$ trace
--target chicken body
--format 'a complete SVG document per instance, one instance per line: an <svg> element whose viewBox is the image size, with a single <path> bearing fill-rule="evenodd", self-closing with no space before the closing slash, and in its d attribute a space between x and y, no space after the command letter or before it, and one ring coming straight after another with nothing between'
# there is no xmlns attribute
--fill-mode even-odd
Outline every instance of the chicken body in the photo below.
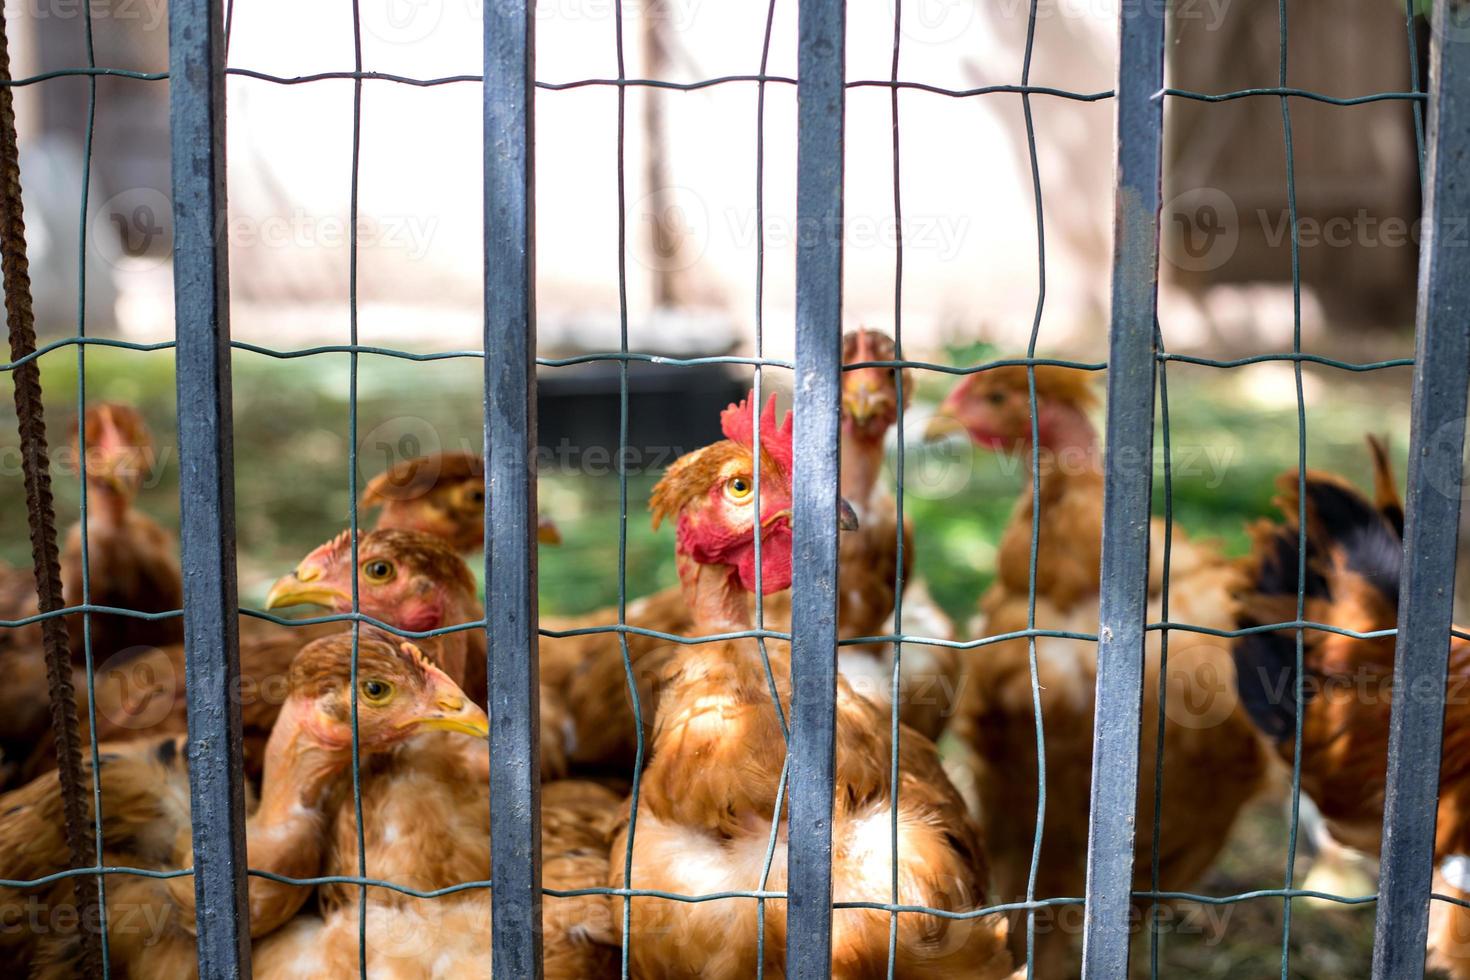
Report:
<svg viewBox="0 0 1470 980"><path fill-rule="evenodd" d="M423 892L491 879L491 851L488 744L430 732L370 761L361 779L366 874ZM490 968L490 891L480 887L424 900L393 889L376 888L368 896L369 964L375 975L403 978L484 977ZM574 890L601 886L606 872L610 836L622 799L598 784L562 779L542 786L542 879L547 889ZM355 972L358 962L358 889L352 885L326 885L321 890L321 917L307 917L271 940L256 971L262 977L310 977L317 963L294 952L303 945L316 950L327 975ZM615 975L618 954L611 910L603 896L546 897L542 910L545 976L558 980ZM349 796L337 804L325 866L328 875L358 875L356 814Z"/></svg>
<svg viewBox="0 0 1470 980"><path fill-rule="evenodd" d="M1042 841L1034 891L1036 899L1082 896L1090 801L1097 656L1093 641L1036 636L1036 694L1033 690L1029 642L1024 636L978 648L967 661L961 704L953 729L968 750L975 772L981 819L994 859L996 897L1004 902L1025 900L1038 817L1042 820ZM1266 786L1269 758L1238 702L1228 642L1202 633L1175 630L1167 633L1167 682L1160 686L1165 634L1152 630L1146 636L1135 850L1135 889L1152 888L1152 854L1158 849L1160 889L1185 890L1202 875L1219 855L1241 809ZM1033 499L1029 482L1001 538L995 582L982 599L975 635L998 636L1027 630L1033 622L1030 612L1032 526L1037 532L1035 629L1093 635L1098 631L1103 479L1095 433L1084 414L1092 395L1075 371L1037 367L1040 440L1040 497ZM1230 630L1240 568L1174 530L1165 618L1162 593L1164 528L1154 522L1148 620ZM944 405L981 446L1030 454L1031 421L1025 368L1002 368L969 377ZM1072 939L1045 908L1037 911L1036 966L1038 976L1063 976L1071 969ZM1045 744L1047 807L1039 815L1036 706L1039 701ZM1012 950L1024 950L1026 913L1017 913L1012 920ZM1163 708L1162 795L1154 793L1161 703ZM1152 836L1156 808L1160 816L1160 839Z"/></svg>
<svg viewBox="0 0 1470 980"><path fill-rule="evenodd" d="M1234 641L1241 700L1287 766L1293 759L1297 724L1301 726L1301 788L1317 806L1332 836L1347 846L1376 855L1380 848L1395 651L1394 636L1361 639L1311 628L1302 632L1302 714L1297 718L1296 631L1248 634ZM1403 517L1381 445L1375 444L1378 492L1373 502L1340 477L1310 470L1305 479L1307 524L1304 620L1360 632L1390 629L1397 624ZM1448 682L1435 843L1435 891L1463 898L1470 894L1470 881L1464 871L1470 851L1470 718L1462 692L1470 688L1470 641L1448 637ZM1297 473L1280 477L1282 522L1257 524L1250 582L1240 604L1239 628L1296 621L1299 548ZM1457 978L1470 978L1470 913L1454 904L1435 902L1429 939L1430 963Z"/></svg>
<svg viewBox="0 0 1470 980"><path fill-rule="evenodd" d="M67 532L60 559L63 602L69 607L89 603L147 613L171 612L182 608L182 583L175 537L132 505L154 464L153 441L141 414L133 407L112 403L90 405L85 416L87 520L85 528L87 577L83 576L83 526L77 522ZM47 682L40 624L0 632L0 654L6 665L6 686L0 694L0 740L5 756L0 786L9 788L43 770L26 761L38 752L43 760L51 756ZM97 670L182 640L182 620L178 616L155 619L104 613L67 615L68 644L74 664L81 665L89 648ZM31 571L0 567L0 618L17 619L33 616L40 610L36 584ZM73 423L70 445L72 466L80 459L79 426Z"/></svg>
<svg viewBox="0 0 1470 980"><path fill-rule="evenodd" d="M663 666L651 757L643 778L636 819L618 830L608 870L609 884L691 894L784 887L784 829L779 800L785 755L783 720L790 712L790 657L784 643L738 640L681 647ZM957 912L984 907L986 866L977 828L942 770L934 743L903 725L895 748L886 711L839 679L837 687L837 760L833 828L834 900L914 904ZM653 494L654 519L677 516L679 571L698 632L707 635L748 629L754 576L753 453L754 399L724 413L725 440L676 461ZM785 969L784 903L769 901L761 924L755 902L739 899L688 903L640 897L631 899L630 968L636 977L746 977L756 972L760 929L764 928L765 968L779 976ZM899 918L894 975L902 977L1001 977L1011 973L1003 922L994 917L954 919L916 914ZM790 584L790 427L776 425L773 401L761 419L762 469L762 585L777 591ZM888 967L889 915L855 908L833 916L833 976L883 976ZM898 896L891 894L894 855L890 849L891 820L897 827ZM632 879L625 881L622 853L632 835ZM891 750L898 753L899 784L890 782ZM766 851L775 846L769 877L763 871Z"/></svg>
<svg viewBox="0 0 1470 980"><path fill-rule="evenodd" d="M296 879L318 874L325 845L325 804L351 758L349 637L333 637L306 647L291 665L290 695L271 736L260 801L247 821L247 853L251 867ZM192 864L190 791L183 737L168 736L103 745L96 777L101 781L104 864L149 870L187 869ZM484 714L414 648L369 634L362 640L359 673L363 704L360 713L361 744L364 755L387 750L422 727L457 727L482 733L488 730ZM189 876L163 879L124 876L109 880L107 904L112 975L127 977L194 976L194 886ZM0 875L21 880L38 879L70 866L62 827L60 791L54 777L44 776L0 798ZM33 977L76 976L81 948L75 916L68 927L0 931L0 957L13 972L29 967ZM311 889L252 875L248 884L251 935L262 937L293 917ZM48 909L73 903L70 878L49 887L0 889L0 911L8 922L24 921L23 909L40 898ZM380 705L370 698L380 687L390 692Z"/></svg>
<svg viewBox="0 0 1470 980"><path fill-rule="evenodd" d="M176 537L132 505L155 464L152 437L141 413L131 406L115 403L100 403L88 407L83 426L73 426L71 441L73 460L83 452L78 436L85 435L87 518L85 527L87 587L84 591L82 529L80 522L69 529L61 558L63 589L67 605L79 605L86 597L92 604L152 613L182 609L182 582ZM176 617L154 620L95 612L89 617L90 643L94 659L99 664L116 654L182 642L182 620ZM73 659L80 663L84 655L84 617L75 614L67 619Z"/></svg>

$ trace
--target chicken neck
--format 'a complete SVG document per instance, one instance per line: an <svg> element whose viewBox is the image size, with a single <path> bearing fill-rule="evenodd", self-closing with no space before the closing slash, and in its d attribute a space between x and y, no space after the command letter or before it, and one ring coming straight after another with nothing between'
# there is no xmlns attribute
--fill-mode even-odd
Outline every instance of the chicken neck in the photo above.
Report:
<svg viewBox="0 0 1470 980"><path fill-rule="evenodd" d="M1097 470L1098 439L1096 430L1083 411L1071 404L1047 402L1039 406L1037 431L1039 435L1043 472L1048 468L1058 468L1068 473L1075 473L1080 468Z"/></svg>
<svg viewBox="0 0 1470 980"><path fill-rule="evenodd" d="M875 492L884 461L884 437L882 433L875 435L855 433L850 425L844 424L841 433L841 453L840 484L842 496L861 512L866 510Z"/></svg>
<svg viewBox="0 0 1470 980"><path fill-rule="evenodd" d="M748 630L752 628L753 619L749 594L739 583L734 569L727 565L702 564L685 554L678 554L676 562L686 603L691 612L696 635L710 635Z"/></svg>
<svg viewBox="0 0 1470 980"><path fill-rule="evenodd" d="M89 531L99 531L124 526L132 500L131 496L120 492L111 485L104 482L88 479L87 484L87 503Z"/></svg>
<svg viewBox="0 0 1470 980"><path fill-rule="evenodd" d="M334 784L350 760L350 742L338 745L321 738L323 733L311 723L312 703L290 697L283 706L267 743L259 804L247 822L247 858L249 867L289 877L311 877L319 872L324 842L325 809ZM311 887L291 885L252 875L248 882L251 936L265 935L294 916L311 893ZM171 879L171 891L189 920L195 915L195 893L191 878Z"/></svg>

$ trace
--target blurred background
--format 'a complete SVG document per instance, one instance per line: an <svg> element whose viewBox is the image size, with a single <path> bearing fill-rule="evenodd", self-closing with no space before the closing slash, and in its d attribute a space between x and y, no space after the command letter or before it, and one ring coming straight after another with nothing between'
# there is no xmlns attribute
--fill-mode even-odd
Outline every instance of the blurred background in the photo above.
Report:
<svg viewBox="0 0 1470 980"><path fill-rule="evenodd" d="M422 362L366 353L357 357L357 487L400 457L482 445L481 87L481 38L481 0L360 0L362 69L445 82L423 87L370 78L361 84L359 169L353 176L354 81L298 77L354 70L353 5L251 0L232 9L229 58L228 92L231 310L234 339L281 352L359 340L360 344L469 355ZM1105 359L1112 223L1113 103L1117 0L907 0L901 16L899 77L949 91L901 90L896 124L887 87L853 87L847 100L845 324L901 330L906 356L962 365L1026 351L1088 362ZM747 79L690 91L629 86L621 141L616 87L542 88L536 103L538 353L550 359L617 350L625 315L630 350L679 357L724 354L792 358L795 248L795 85L770 81L758 125L758 84ZM1257 96L1221 102L1168 98L1160 325L1169 351L1225 360L1293 349L1356 363L1412 357L1420 182L1412 103L1399 98L1346 107L1296 98L1289 105L1302 288L1294 294L1282 100ZM31 266L43 342L80 334L146 344L173 340L167 79L55 77L16 89ZM1301 369L1302 435L1294 368L1276 361L1226 370L1175 362L1167 368L1174 518L1190 533L1244 553L1247 523L1270 512L1274 477L1295 465L1302 436L1310 463L1367 482L1366 433L1388 434L1401 464L1407 441L1409 368L1356 373L1308 364ZM351 357L335 353L288 359L237 349L233 364L241 599L257 606L270 582L349 520ZM564 545L541 550L541 595L545 613L587 612L615 600L619 584L618 367L609 361L541 369L542 509L562 527ZM946 610L963 624L993 573L995 543L1026 475L1015 461L923 444L917 433L953 379L922 371L906 427L905 507L916 523L917 571ZM751 385L751 368L630 364L627 591L636 597L674 581L671 533L653 534L642 516L648 490L667 461L718 436L718 409ZM795 76L796 4L774 3L767 50L766 5L688 0L624 0L621 10L625 76L684 82L735 75ZM1341 0L1331 5L1289 4L1286 85L1342 98L1414 90L1410 64L1425 64L1426 27L1396 0ZM165 0L91 0L6 0L15 76L94 64L148 75L168 68ZM41 358L53 442L60 443L80 398L135 402L151 422L160 453L139 505L167 524L178 518L172 350L143 351L62 348ZM1280 84L1281 33L1275 0L1185 0L1171 5L1169 86L1216 94ZM1171 976L1256 977L1279 974L1281 905L1275 900L1188 908L1160 947ZM545 0L537 5L537 78L554 84L619 77L617 0ZM1365 975L1372 909L1296 904L1293 977ZM1281 885L1288 837L1279 805L1258 812L1202 891L1223 894ZM848 73L853 82L890 78L896 0L849 6ZM0 403L0 490L11 503L21 494L13 408ZM29 562L25 520L16 505L0 508L0 559ZM1031 132L1017 94L953 95L956 91L1021 81L1089 97L1033 96ZM76 479L57 473L62 523L76 516ZM902 217L895 218L894 126L900 131ZM349 275L353 183L357 186L356 282ZM897 242L903 242L902 307L894 307ZM787 369L764 370L766 389L789 388Z"/></svg>

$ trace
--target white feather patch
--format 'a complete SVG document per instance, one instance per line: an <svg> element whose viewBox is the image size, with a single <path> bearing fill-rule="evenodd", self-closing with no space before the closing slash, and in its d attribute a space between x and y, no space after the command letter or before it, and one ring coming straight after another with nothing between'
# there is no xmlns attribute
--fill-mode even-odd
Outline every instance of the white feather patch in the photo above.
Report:
<svg viewBox="0 0 1470 980"><path fill-rule="evenodd" d="M1453 887L1462 892L1470 893L1470 856L1459 854L1448 856L1439 864L1439 871L1442 877Z"/></svg>

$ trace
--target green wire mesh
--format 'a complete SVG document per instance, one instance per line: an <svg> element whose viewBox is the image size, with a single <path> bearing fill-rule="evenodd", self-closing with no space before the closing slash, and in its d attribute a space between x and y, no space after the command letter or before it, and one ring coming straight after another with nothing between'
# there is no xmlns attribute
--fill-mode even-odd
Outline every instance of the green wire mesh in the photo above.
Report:
<svg viewBox="0 0 1470 980"><path fill-rule="evenodd" d="M643 720L627 639L632 634L684 645L748 637L760 643L775 707L787 729L764 641L790 639L789 634L765 629L759 602L754 630L688 638L634 626L627 619L629 363L644 362L678 367L717 364L752 367L758 401L764 368L792 369L792 363L763 355L765 100L768 85L795 86L796 78L767 74L777 0L768 0L758 72L680 83L625 75L622 3L614 4L617 77L535 83L544 92L608 86L618 91L618 280L620 341L618 351L536 360L543 369L614 360L619 366L619 503L617 620L614 624L540 633L548 638L602 633L617 634L638 733L623 888L544 889L549 897L604 895L622 899L622 974L627 976L631 897L686 902L755 900L763 924L766 901L786 899L785 892L765 889L776 847L779 818L772 823L759 889L687 895L634 887L631 862L645 747ZM1039 522L1033 520L1027 629L963 642L908 634L903 629L904 445L897 448L898 565L893 634L842 640L842 645L892 644L892 773L895 797L889 814L894 860L889 902L835 902L834 909L874 909L890 913L889 976L893 973L899 914L924 914L959 920L1026 910L1028 966L1034 950L1037 909L1082 904L1081 897L1035 896L1046 800L1046 741L1041 719L1035 640L1045 636L1096 642L1096 634L1043 629L1036 627L1036 571ZM898 903L897 769L900 671L904 643L971 650L1026 637L1035 714L1039 792L1030 873L1025 900L956 912ZM624 167L626 96L629 87L685 92L736 84L754 84L757 98L755 356L666 357L629 348L627 288L627 193ZM1289 976L1292 899L1310 897L1350 906L1372 903L1377 896L1343 896L1295 888L1294 863L1298 840L1303 633L1310 628L1362 639L1395 635L1396 629L1361 632L1304 620L1304 567L1300 567L1295 621L1230 631L1169 621L1168 588L1173 526L1173 480L1168 385L1169 362L1224 370L1269 362L1290 363L1294 371L1300 473L1306 466L1306 417L1302 373L1304 363L1356 373L1413 365L1411 357L1357 363L1303 352L1301 340L1301 278L1291 113L1294 98L1343 107L1398 100L1411 105L1421 176L1424 156L1424 94L1420 89L1413 0L1405 0L1411 91L1339 97L1288 86L1286 0L1278 0L1279 56L1278 85L1211 94L1164 87L1157 96L1210 103L1261 97L1279 100L1285 141L1288 209L1292 234L1293 339L1290 351L1226 359L1167 353L1159 327L1157 360L1163 460L1164 517L1162 619L1146 628L1162 633L1160 672L1167 671L1170 631L1196 632L1224 638L1288 629L1297 633L1297 751L1293 763L1290 825L1283 886L1218 896L1160 890L1158 844L1162 812L1164 707L1167 685L1160 684L1151 865L1151 888L1133 895L1149 905L1150 975L1159 976L1160 937L1159 902L1181 900L1216 906L1271 898L1282 901L1281 976ZM1031 490L1038 501L1040 479L1034 366L1048 365L1100 372L1107 364L1036 356L1046 296L1046 253L1043 198L1032 106L1034 96L1093 103L1112 99L1113 91L1080 92L1030 84L1038 0L1030 1L1020 82L961 89L900 80L902 3L895 4L890 78L849 81L848 88L885 88L891 91L893 210L901 228L900 92L948 97L1019 96L1025 120L1037 244L1038 290L1026 356L955 366L903 358L903 242L895 246L894 359L846 365L844 370L884 366L960 377L1009 365L1027 365L1032 422ZM348 78L354 82L349 257L349 344L278 349L236 341L232 348L281 359L336 353L349 354L349 520L355 561L357 527L357 391L360 354L420 361L484 357L480 350L416 352L357 343L357 217L363 84L372 81L422 87L482 83L482 76L469 74L424 78L364 71L358 3L353 3L354 69L287 77L232 66L227 74L285 86ZM144 352L173 349L174 342L140 343L88 336L85 315L87 214L98 77L162 82L169 74L100 67L96 65L91 8L84 7L87 66L43 72L5 83L17 87L80 76L89 83L84 150L76 335L50 342L22 360L0 364L2 372L65 348L76 348L79 415L86 409L85 357L89 345ZM350 622L353 633L353 798L358 830L358 874L295 879L251 869L254 876L297 885L343 884L359 886L359 972L366 977L366 905L368 888L377 887L424 899L493 887L487 880L425 891L371 877L366 866L356 725L357 633L363 622L413 640L486 627L485 620L420 632L398 629L361 613L354 579L352 613L290 620L248 608L240 613L281 625ZM93 778L97 868L75 868L32 880L0 879L0 887L30 888L73 877L94 877L102 910L102 940L106 949L106 876L120 873L161 879L193 875L191 870L162 871L107 865L103 855L100 784ZM0 622L0 628L21 627L53 616L82 615L89 705L96 701L89 616L97 612L152 620L181 616L181 610L152 613L95 605L90 600L87 538L82 534L83 601L55 612ZM86 523L85 450L83 446L81 520ZM898 373L899 431L903 430L903 377ZM95 772L99 751L92 717L91 752ZM1436 893L1435 900L1468 904Z"/></svg>

